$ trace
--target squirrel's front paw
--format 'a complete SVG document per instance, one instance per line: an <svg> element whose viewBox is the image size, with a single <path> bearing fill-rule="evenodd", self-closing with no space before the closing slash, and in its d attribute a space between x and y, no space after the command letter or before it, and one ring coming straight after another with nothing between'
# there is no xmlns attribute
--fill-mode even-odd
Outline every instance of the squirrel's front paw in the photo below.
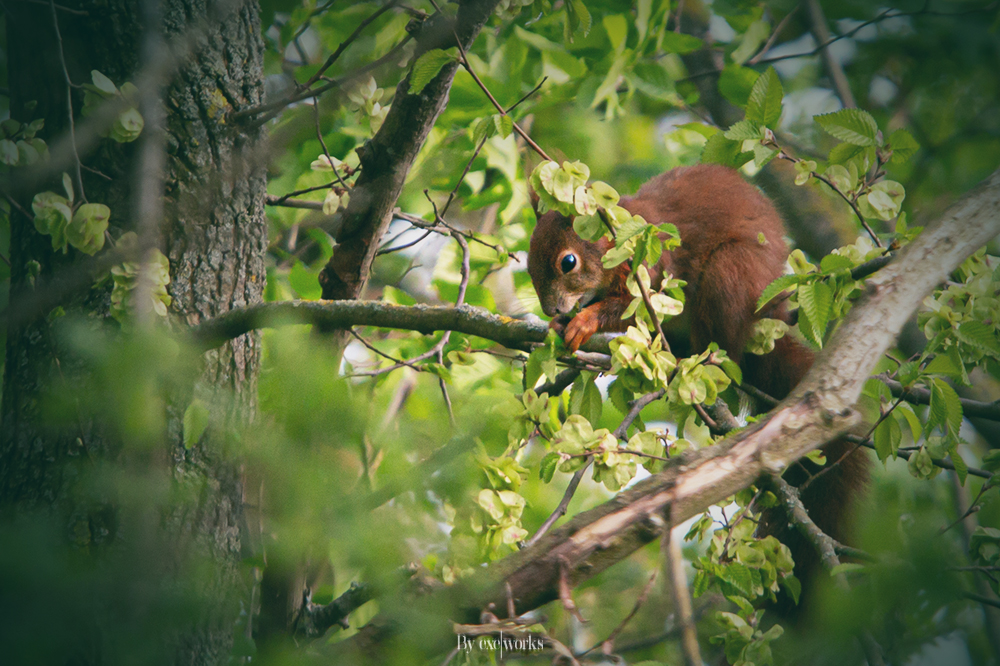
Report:
<svg viewBox="0 0 1000 666"><path fill-rule="evenodd" d="M550 320L548 325L550 329L555 330L562 338L568 325L572 321L573 317L566 315L559 315Z"/></svg>
<svg viewBox="0 0 1000 666"><path fill-rule="evenodd" d="M563 336L566 345L573 353L577 350L598 331L599 324L597 314L587 309L583 309L564 327Z"/></svg>

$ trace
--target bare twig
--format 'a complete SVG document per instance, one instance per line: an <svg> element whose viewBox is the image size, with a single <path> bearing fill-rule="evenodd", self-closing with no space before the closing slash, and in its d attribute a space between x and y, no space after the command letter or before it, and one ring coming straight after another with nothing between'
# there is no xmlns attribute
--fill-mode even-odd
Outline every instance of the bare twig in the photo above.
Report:
<svg viewBox="0 0 1000 666"><path fill-rule="evenodd" d="M412 37L408 35L383 56L372 62L362 66L338 79L329 81L324 85L301 92L279 100L236 112L231 117L235 121L260 114L264 114L249 124L251 130L265 124L277 116L283 109L291 104L307 99L317 97L335 88L341 88L398 57L403 48Z"/></svg>
<svg viewBox="0 0 1000 666"><path fill-rule="evenodd" d="M85 202L87 201L83 186L81 168L81 162L76 143L76 132L72 96L73 84L70 77L65 58L63 41L60 30L56 4L54 0L50 0L49 4L51 11L53 26L58 46L58 53L66 88L66 101L69 137L75 173L75 186L81 199Z"/></svg>
<svg viewBox="0 0 1000 666"><path fill-rule="evenodd" d="M473 69L466 56L465 50L456 36L456 41L459 51L462 65L485 94L493 105L501 115L508 115L508 111L503 108L478 76ZM512 125L515 132L537 153L544 159L548 161L552 161L546 152L535 143L512 117Z"/></svg>
<svg viewBox="0 0 1000 666"><path fill-rule="evenodd" d="M837 94L844 106L850 108L857 107L849 83L841 66L828 47L824 46L821 51L824 64L830 76ZM818 0L807 0L811 29L818 42L825 44L830 43L831 37L825 14Z"/></svg>
<svg viewBox="0 0 1000 666"><path fill-rule="evenodd" d="M273 206L314 210L323 210L323 202L285 197L280 197L273 195L265 195L265 204Z"/></svg>
<svg viewBox="0 0 1000 666"><path fill-rule="evenodd" d="M980 594L969 592L963 592L962 596L970 600L995 608L1000 608L1000 599L988 597Z"/></svg>
<svg viewBox="0 0 1000 666"><path fill-rule="evenodd" d="M703 666L699 647L690 594L684 569L684 561L680 544L681 540L678 528L671 526L663 532L661 549L668 583L681 629L681 643L687 666Z"/></svg>
<svg viewBox="0 0 1000 666"><path fill-rule="evenodd" d="M773 45L776 39L787 25L792 17L796 14L801 5L796 5L779 23L775 28L760 51L745 63L750 66L757 64L770 49Z"/></svg>
<svg viewBox="0 0 1000 666"><path fill-rule="evenodd" d="M648 289L646 287L636 274L634 277L636 285L638 286L645 307L649 315L664 350L670 353L670 346L664 335L659 319L653 307Z"/></svg>
<svg viewBox="0 0 1000 666"><path fill-rule="evenodd" d="M570 568L567 562L561 558L559 570L559 596L564 609L568 612L580 622L584 624L588 622L580 612L572 598L572 589L569 582L569 572Z"/></svg>
<svg viewBox="0 0 1000 666"><path fill-rule="evenodd" d="M875 376L889 388L894 397L903 397L906 401L914 404L929 405L931 397L930 390L918 387L905 387L900 383L883 373ZM1000 421L1000 401L984 402L964 398L959 400L962 406L964 416L982 418L995 421Z"/></svg>
<svg viewBox="0 0 1000 666"><path fill-rule="evenodd" d="M862 226L870 236L873 242L877 247L882 248L882 243L861 212L856 200L840 190L827 176L814 172L812 174L816 179L824 183L843 199L852 209ZM777 157L795 163L799 162L799 159L789 155L782 150L779 150Z"/></svg>
<svg viewBox="0 0 1000 666"><path fill-rule="evenodd" d="M583 656L591 652L600 647L605 654L613 653L614 642L617 637L637 613L645 603L650 592L657 577L657 572L655 569L640 593L631 611L613 631L604 640L599 642L578 656Z"/></svg>

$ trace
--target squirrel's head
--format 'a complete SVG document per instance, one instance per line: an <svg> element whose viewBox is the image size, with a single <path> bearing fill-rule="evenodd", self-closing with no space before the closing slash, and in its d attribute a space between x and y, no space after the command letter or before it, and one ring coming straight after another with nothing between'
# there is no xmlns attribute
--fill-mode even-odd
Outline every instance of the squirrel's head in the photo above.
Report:
<svg viewBox="0 0 1000 666"><path fill-rule="evenodd" d="M582 240L574 231L572 219L554 211L549 211L539 217L530 241L528 260L528 271L544 312L551 317L568 313L578 304L585 306L602 297L607 285L607 277L601 261L603 252L596 243Z"/></svg>

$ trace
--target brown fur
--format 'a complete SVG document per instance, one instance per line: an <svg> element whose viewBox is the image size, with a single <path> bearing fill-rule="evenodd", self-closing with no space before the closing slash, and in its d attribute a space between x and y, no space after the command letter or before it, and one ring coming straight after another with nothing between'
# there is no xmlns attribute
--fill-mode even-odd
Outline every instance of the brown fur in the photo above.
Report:
<svg viewBox="0 0 1000 666"><path fill-rule="evenodd" d="M683 244L676 250L664 253L650 269L653 287L658 288L665 273L685 281L686 311L690 317L692 350L700 353L713 340L743 367L744 380L778 399L784 398L812 365L813 352L790 335L778 340L774 351L764 356L743 353L755 321L763 316L789 321L789 315L781 304L757 314L756 303L764 288L783 273L788 251L783 239L784 225L770 201L733 170L716 164L674 169L649 180L634 197L623 198L620 205L653 224L672 223L677 227ZM573 230L571 219L551 211L539 217L529 248L528 269L545 314L557 318L550 325L562 331L568 345L575 350L597 331L623 331L631 322L620 319L632 298L625 287L629 263L605 271L599 259L611 245L605 238L595 244L580 239ZM841 463L809 484L803 493L804 503L818 526L836 539L844 541L849 531L845 518L851 501L867 480L869 460L863 451L855 451L841 461L854 445L837 440L823 447L829 461ZM784 517L772 512L765 514L761 532L776 535L792 548L800 577L808 578L818 562L813 549L787 527ZM793 465L786 477L798 486L818 470L807 462ZM567 250L577 255L579 267L564 275L559 265ZM565 315L582 299L588 304L566 324Z"/></svg>

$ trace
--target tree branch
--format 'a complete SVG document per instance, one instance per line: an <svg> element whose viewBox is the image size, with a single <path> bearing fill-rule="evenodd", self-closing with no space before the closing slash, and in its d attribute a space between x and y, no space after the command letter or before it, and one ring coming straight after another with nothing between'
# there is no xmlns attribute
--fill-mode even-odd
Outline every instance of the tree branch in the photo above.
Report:
<svg viewBox="0 0 1000 666"><path fill-rule="evenodd" d="M362 170L355 184L342 226L337 235L338 244L331 259L319 276L325 299L354 299L359 297L368 277L378 244L392 218L392 212L414 159L446 103L458 62L446 64L434 79L418 95L410 94L409 75L398 86L389 112L381 128L359 153ZM460 4L456 20L441 15L424 22L417 38L419 46L416 57L431 48L438 48L457 38L463 48L469 48L500 0L467 0Z"/></svg>
<svg viewBox="0 0 1000 666"><path fill-rule="evenodd" d="M665 525L662 515L670 515L673 522L681 522L753 483L762 474L778 474L795 460L845 432L859 419L853 407L873 366L892 343L920 300L967 256L1000 232L1000 171L996 172L948 210L941 220L899 253L899 258L870 282L867 295L855 306L802 382L769 416L713 446L681 455L677 462L592 510L579 514L535 543L447 591L454 617L474 617L491 603L502 605L510 594L521 613L558 598L560 569L568 567L568 583L575 585L596 575L659 536ZM337 650L364 649L372 634L384 636L407 629L402 610L385 607L381 615ZM447 630L436 636L429 635L425 623L414 644L437 652L447 650ZM441 603L437 597L423 603Z"/></svg>
<svg viewBox="0 0 1000 666"><path fill-rule="evenodd" d="M930 405L931 392L927 389L918 387L904 387L901 383L890 378L886 374L875 375L880 380L887 385L894 397L901 397L908 402L924 405ZM996 421L1000 421L1000 401L984 402L967 399L960 399L964 417L978 417Z"/></svg>
<svg viewBox="0 0 1000 666"><path fill-rule="evenodd" d="M234 310L189 329L194 343L199 350L209 350L254 329L308 323L329 329L362 325L430 333L438 331L453 331L491 340L512 349L530 351L532 343L543 343L549 329L545 322L520 320L494 314L474 306L431 306L427 305L401 306L378 301L297 301L265 303ZM593 336L582 348L587 351L609 354L608 343L610 335Z"/></svg>

